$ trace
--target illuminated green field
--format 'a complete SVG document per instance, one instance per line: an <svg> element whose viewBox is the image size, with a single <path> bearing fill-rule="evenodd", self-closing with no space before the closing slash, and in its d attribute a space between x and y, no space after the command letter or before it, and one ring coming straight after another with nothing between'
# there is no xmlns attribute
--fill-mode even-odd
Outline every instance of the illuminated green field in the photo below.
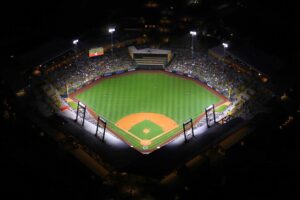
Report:
<svg viewBox="0 0 300 200"><path fill-rule="evenodd" d="M194 119L200 116L207 106L221 102L222 99L204 87L192 80L160 72L150 72L129 73L120 75L115 75L104 79L92 87L76 95L75 98L79 100L85 104L96 113L104 118L108 121L108 127L120 137L128 143L132 145L139 150L151 150L164 143L181 131L181 127L183 122L190 118ZM144 121L132 128L129 132L138 137L134 137L127 132L121 129L116 124L119 120L133 113L157 113L165 116L175 121L178 125L177 130L173 130L166 133L152 141L151 145L147 146L141 145L137 138L150 140L163 132L160 127L148 121ZM145 136L143 132L146 128L151 126L150 132Z"/></svg>

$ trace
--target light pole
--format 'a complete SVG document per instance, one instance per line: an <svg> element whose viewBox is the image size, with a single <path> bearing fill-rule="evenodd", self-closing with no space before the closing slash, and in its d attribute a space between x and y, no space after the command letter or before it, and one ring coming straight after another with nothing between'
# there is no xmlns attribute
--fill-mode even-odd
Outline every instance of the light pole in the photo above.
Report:
<svg viewBox="0 0 300 200"><path fill-rule="evenodd" d="M192 38L191 43L191 47L192 59L194 65L194 36L198 35L197 34L197 32L195 31L190 31L190 34Z"/></svg>
<svg viewBox="0 0 300 200"><path fill-rule="evenodd" d="M76 73L78 73L77 57L77 45L79 41L79 39L74 39L72 42L74 46L75 56L75 61L76 69ZM67 95L68 96L69 95L68 92L68 83L66 83Z"/></svg>
<svg viewBox="0 0 300 200"><path fill-rule="evenodd" d="M225 60L226 50L229 46L229 44L225 42L222 43L223 49L223 71L225 74ZM228 92L230 93L228 95L230 99L231 92L231 88L229 88Z"/></svg>
<svg viewBox="0 0 300 200"><path fill-rule="evenodd" d="M115 32L115 28L109 28L108 31L111 35L111 50L112 60L113 58L113 33Z"/></svg>
<svg viewBox="0 0 300 200"><path fill-rule="evenodd" d="M75 56L76 61L77 61L76 57L77 59L77 45L79 41L79 39L74 39L76 40L72 40L74 41L72 42L74 46L75 54L76 58Z"/></svg>
<svg viewBox="0 0 300 200"><path fill-rule="evenodd" d="M77 54L77 45L79 41L79 39L74 39L76 40L72 40L74 41L72 42L74 46L75 54Z"/></svg>
<svg viewBox="0 0 300 200"><path fill-rule="evenodd" d="M77 51L77 45L79 41L79 39L74 39L76 40L72 40L74 41L72 42L74 46L75 52L76 55Z"/></svg>
<svg viewBox="0 0 300 200"><path fill-rule="evenodd" d="M76 44L80 41L78 39L74 39L76 40L73 40L73 44L76 45L78 45Z"/></svg>
<svg viewBox="0 0 300 200"><path fill-rule="evenodd" d="M225 52L226 54L225 50L229 47L228 43L223 42L222 44L224 52L223 50L223 62L225 65Z"/></svg>

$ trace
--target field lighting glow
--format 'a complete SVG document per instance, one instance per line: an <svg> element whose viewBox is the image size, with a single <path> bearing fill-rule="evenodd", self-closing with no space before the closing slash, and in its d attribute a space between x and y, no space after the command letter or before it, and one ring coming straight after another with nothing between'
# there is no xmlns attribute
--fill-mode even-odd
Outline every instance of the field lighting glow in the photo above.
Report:
<svg viewBox="0 0 300 200"><path fill-rule="evenodd" d="M224 48L228 48L229 44L228 46L228 43L222 43L222 44Z"/></svg>
<svg viewBox="0 0 300 200"><path fill-rule="evenodd" d="M76 45L79 41L80 40L77 39L73 40L73 44Z"/></svg>
<svg viewBox="0 0 300 200"><path fill-rule="evenodd" d="M109 27L108 32L111 33L115 32L115 28L110 28Z"/></svg>
<svg viewBox="0 0 300 200"><path fill-rule="evenodd" d="M190 31L190 33L192 36L196 36L197 34L197 32L195 31Z"/></svg>

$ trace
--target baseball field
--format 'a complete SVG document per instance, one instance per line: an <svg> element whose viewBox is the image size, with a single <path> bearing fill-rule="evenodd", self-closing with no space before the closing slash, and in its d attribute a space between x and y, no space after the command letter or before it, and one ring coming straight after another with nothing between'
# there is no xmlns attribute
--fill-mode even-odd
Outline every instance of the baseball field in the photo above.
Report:
<svg viewBox="0 0 300 200"><path fill-rule="evenodd" d="M182 132L182 124L190 118L196 120L203 116L204 109L212 104L219 105L223 104L226 100L224 97L207 87L192 79L175 75L174 74L160 71L135 71L103 78L83 88L72 94L71 97L84 103L95 116L99 115L107 121L108 129L125 142L142 153L148 153L162 146Z"/></svg>

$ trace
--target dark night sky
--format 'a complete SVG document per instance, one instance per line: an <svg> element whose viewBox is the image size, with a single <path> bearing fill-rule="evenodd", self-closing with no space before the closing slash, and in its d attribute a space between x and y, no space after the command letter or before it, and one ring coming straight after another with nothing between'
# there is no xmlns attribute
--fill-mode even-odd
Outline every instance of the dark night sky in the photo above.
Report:
<svg viewBox="0 0 300 200"><path fill-rule="evenodd" d="M112 16L117 14L116 10L132 10L131 3L129 5L123 1L109 1L104 3L101 1L88 2L86 1L78 3L79 2L43 1L32 2L24 1L20 2L8 1L4 7L9 12L1 12L1 26L2 26L1 30L3 37L1 37L1 45L8 50L8 53L12 53L16 51L25 51L35 46L50 40L56 37L73 37L84 32L92 27L99 26L99 27L108 22L112 17Z"/></svg>
<svg viewBox="0 0 300 200"><path fill-rule="evenodd" d="M91 27L100 26L112 20L116 15L121 14L128 13L128 15L140 15L141 11L139 8L146 0L136 0L126 1L117 0L113 1L86 1L78 2L46 1L36 1L38 2L22 1L18 2L12 1L8 1L3 7L7 12L1 12L1 30L5 37L1 37L3 46L12 50L16 47L30 47L30 44L40 43L42 40L46 41L56 36L65 37L76 36ZM258 41L271 47L274 40L281 46L286 48L290 47L294 50L298 50L297 45L300 41L298 38L300 19L298 12L299 3L290 1L274 1L263 2L256 0L248 2L243 1L248 8L246 12L242 9L229 17L229 23L237 28L241 33L249 33L253 39ZM223 2L237 2L237 0L216 0L210 1L206 0L202 0L200 10L195 12L198 17L202 15ZM178 13L182 13L181 9L184 1L177 0L173 1L166 0L158 2L172 2L177 8Z"/></svg>

